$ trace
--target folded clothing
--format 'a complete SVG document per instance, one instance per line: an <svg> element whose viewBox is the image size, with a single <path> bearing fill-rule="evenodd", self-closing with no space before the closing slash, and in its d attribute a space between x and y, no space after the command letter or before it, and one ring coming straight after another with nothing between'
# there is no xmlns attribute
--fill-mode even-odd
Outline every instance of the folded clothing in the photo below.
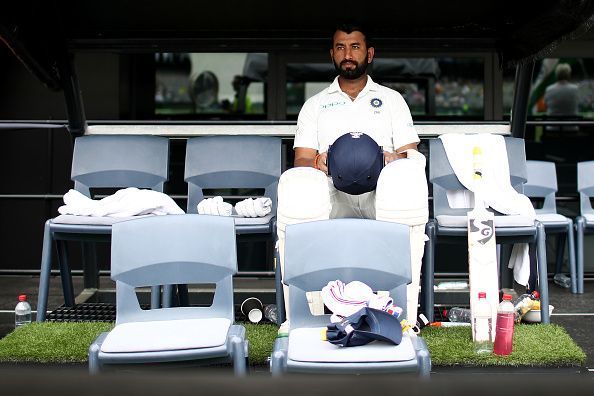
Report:
<svg viewBox="0 0 594 396"><path fill-rule="evenodd" d="M204 199L198 203L197 208L197 212L200 214L212 215L225 216L231 216L232 212L233 206L229 203L224 202L222 196L216 196L216 197Z"/></svg>
<svg viewBox="0 0 594 396"><path fill-rule="evenodd" d="M65 194L63 198L65 204L58 209L59 214L66 215L91 216L98 217L127 217L153 214L151 215L183 214L185 213L169 196L161 192L150 190L145 190L132 187L122 189L111 195L99 200L94 200L75 190L71 189Z"/></svg>
<svg viewBox="0 0 594 396"><path fill-rule="evenodd" d="M322 288L321 294L323 302L333 314L339 317L346 317L351 315L363 308L368 307L388 312L398 318L403 311L400 307L394 305L391 297L377 295L369 286L362 282L358 281L353 281L346 284L339 280L327 282L329 283Z"/></svg>
<svg viewBox="0 0 594 396"><path fill-rule="evenodd" d="M272 200L267 197L255 198L257 199L247 198L235 204L235 210L238 216L245 217L263 217L270 213L272 209Z"/></svg>
<svg viewBox="0 0 594 396"><path fill-rule="evenodd" d="M401 344L402 336L402 327L400 321L394 316L384 311L371 308L365 307L344 319L340 322L327 325L326 338L330 343L346 347L357 346L364 345L375 340L386 342L395 345Z"/></svg>

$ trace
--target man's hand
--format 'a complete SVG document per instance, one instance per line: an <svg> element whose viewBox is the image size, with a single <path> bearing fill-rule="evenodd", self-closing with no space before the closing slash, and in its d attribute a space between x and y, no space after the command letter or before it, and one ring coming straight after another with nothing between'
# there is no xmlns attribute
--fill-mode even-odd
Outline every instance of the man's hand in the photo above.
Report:
<svg viewBox="0 0 594 396"><path fill-rule="evenodd" d="M324 152L319 154L319 156L316 156L314 160L318 159L317 160L317 163L314 163L314 167L322 171L327 175L328 175L327 159L327 152Z"/></svg>
<svg viewBox="0 0 594 396"><path fill-rule="evenodd" d="M391 152L384 151L384 165L386 165L389 163L401 158L406 158L407 156L406 152L405 152L401 154L395 152L391 153Z"/></svg>
<svg viewBox="0 0 594 396"><path fill-rule="evenodd" d="M297 147L295 149L295 154L294 167L313 167L319 169L328 175L327 160L327 152L325 152L318 154L317 150L309 148Z"/></svg>

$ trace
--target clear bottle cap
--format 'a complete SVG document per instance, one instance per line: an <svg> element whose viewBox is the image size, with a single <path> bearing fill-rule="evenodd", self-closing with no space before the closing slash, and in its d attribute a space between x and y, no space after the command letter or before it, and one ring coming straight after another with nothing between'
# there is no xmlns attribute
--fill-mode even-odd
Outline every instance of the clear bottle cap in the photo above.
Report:
<svg viewBox="0 0 594 396"><path fill-rule="evenodd" d="M19 295L18 299L21 303L22 302L27 300L27 296L24 294L20 295Z"/></svg>

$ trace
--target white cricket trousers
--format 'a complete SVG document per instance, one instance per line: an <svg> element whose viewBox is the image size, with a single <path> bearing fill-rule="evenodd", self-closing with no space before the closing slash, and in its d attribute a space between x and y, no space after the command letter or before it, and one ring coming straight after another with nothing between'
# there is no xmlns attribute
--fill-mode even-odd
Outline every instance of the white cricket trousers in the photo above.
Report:
<svg viewBox="0 0 594 396"><path fill-rule="evenodd" d="M417 309L424 244L427 239L424 231L428 218L428 191L425 170L426 158L416 150L408 150L408 158L396 160L385 166L379 177L376 190L362 195L350 195L335 189L330 178L320 171L310 167L300 167L289 169L281 175L278 188L277 232L281 270L284 274L284 255L285 233L287 225L311 221L339 218L363 218L402 223L410 226L412 283L407 286L407 318L415 324L417 316ZM308 297L315 313L323 307L323 303L314 297L310 293ZM288 287L284 286L285 303L288 303ZM289 311L287 306L287 318L289 318Z"/></svg>

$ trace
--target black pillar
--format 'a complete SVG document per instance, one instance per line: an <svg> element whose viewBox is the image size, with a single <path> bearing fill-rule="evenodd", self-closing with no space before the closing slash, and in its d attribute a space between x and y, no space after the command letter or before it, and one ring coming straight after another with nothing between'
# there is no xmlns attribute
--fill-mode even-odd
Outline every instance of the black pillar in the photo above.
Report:
<svg viewBox="0 0 594 396"><path fill-rule="evenodd" d="M528 106L534 63L532 60L518 65L516 69L514 96L514 98L511 115L511 135L514 137L524 138L526 122L528 111Z"/></svg>

